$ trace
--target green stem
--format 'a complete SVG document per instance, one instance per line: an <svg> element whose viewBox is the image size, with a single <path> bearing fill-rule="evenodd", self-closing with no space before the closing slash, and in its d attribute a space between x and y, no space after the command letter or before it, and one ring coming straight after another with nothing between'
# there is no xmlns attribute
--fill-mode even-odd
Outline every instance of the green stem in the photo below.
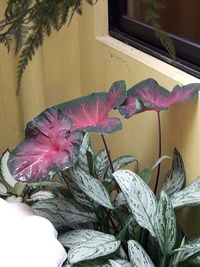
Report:
<svg viewBox="0 0 200 267"><path fill-rule="evenodd" d="M157 111L158 125L158 145L159 149L158 150L158 160L161 156L162 150L162 143L161 130L161 126L160 111ZM159 180L160 170L160 165L159 163L157 170L156 181L154 190L155 196L157 193L158 184Z"/></svg>
<svg viewBox="0 0 200 267"><path fill-rule="evenodd" d="M160 267L165 267L166 257L166 256L165 254L161 260L161 262Z"/></svg>

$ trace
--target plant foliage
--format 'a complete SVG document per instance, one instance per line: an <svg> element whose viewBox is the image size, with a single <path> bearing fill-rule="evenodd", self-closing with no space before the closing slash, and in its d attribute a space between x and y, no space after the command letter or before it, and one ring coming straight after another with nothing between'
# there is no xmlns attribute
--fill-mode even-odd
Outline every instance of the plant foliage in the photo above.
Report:
<svg viewBox="0 0 200 267"><path fill-rule="evenodd" d="M24 141L11 151L6 150L0 161L0 196L8 201L23 202L31 206L35 213L51 221L59 233L59 241L63 244L69 256L62 267L86 267L90 266L99 267L129 267L133 266L166 267L188 266L192 263L200 263L200 238L196 237L190 240L182 230L176 219L176 210L189 206L195 206L200 205L200 177L184 188L186 176L183 159L177 149L174 149L171 168L167 173L159 195L155 194L148 184L154 176L152 170L158 166L167 156L160 157L153 166L143 169L139 174L133 171L133 165L139 164L136 158L129 155L122 156L112 160L105 139L102 135L102 128L98 128L99 123L102 127L102 122L97 115L99 110L103 108L103 121L110 109L116 109L124 100L126 103L124 89L113 86L111 92L116 97L110 97L110 93L98 93L81 98L53 107L47 109L27 124ZM84 114L86 124L90 123L103 138L105 149L95 152L85 125L82 120ZM179 94L174 94L174 103L193 99L200 84L184 86L185 95ZM157 104L167 99L162 98L163 88L158 86L161 92L153 95L153 99ZM152 84L152 78L142 82L141 92L148 92L148 81ZM146 101L152 101L152 94L142 94ZM78 116L83 127L73 128L73 122L77 125ZM68 112L69 117L64 113L67 103L71 106ZM78 135L78 142L75 138L66 143L66 139ZM114 85L125 84L121 82L114 82ZM140 93L138 101L143 101ZM82 112L75 112L81 108ZM102 96L104 101L101 106ZM74 154L74 149L79 152ZM22 179L25 183L18 181ZM167 98L171 96L167 93ZM40 180L40 182L30 182Z"/></svg>

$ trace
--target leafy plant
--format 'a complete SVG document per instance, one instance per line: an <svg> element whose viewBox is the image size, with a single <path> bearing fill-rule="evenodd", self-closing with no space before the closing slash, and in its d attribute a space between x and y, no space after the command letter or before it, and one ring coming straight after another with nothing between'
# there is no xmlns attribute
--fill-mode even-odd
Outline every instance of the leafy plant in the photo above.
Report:
<svg viewBox="0 0 200 267"><path fill-rule="evenodd" d="M44 217L51 221L59 232L59 240L63 245L68 253L67 261L63 266L84 266L104 266L109 267L128 266L152 266L166 267L187 266L192 263L200 263L200 237L188 239L186 235L176 221L176 211L182 207L200 205L200 178L196 179L192 184L184 188L186 178L183 160L178 150L174 149L171 169L167 173L161 190L158 195L157 184L153 191L148 185L149 181L154 177L152 169L159 168L160 163L168 156L161 156L152 168L145 168L138 174L132 170L124 169L129 164L138 164L137 158L127 155L112 160L104 134L108 134L121 129L122 125L119 118L109 118L108 113L113 109L117 110L127 118L139 112L152 110L158 113L166 109L172 104L195 99L200 88L200 84L191 84L183 87L177 86L171 92L160 86L154 79L148 79L135 85L126 91L125 81L116 81L111 87L108 93L99 92L52 107L48 108L27 124L24 140L11 151L7 151L2 155L0 164L1 170L0 193L1 197L8 200L10 199L27 203L31 205L36 214ZM90 140L89 132L100 134L105 148L96 153ZM156 175L156 185L160 175Z"/></svg>

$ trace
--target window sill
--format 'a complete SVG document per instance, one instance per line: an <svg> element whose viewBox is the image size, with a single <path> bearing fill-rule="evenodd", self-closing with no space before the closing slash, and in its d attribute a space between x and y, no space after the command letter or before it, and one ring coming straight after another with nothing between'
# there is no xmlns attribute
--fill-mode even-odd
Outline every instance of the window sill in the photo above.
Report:
<svg viewBox="0 0 200 267"><path fill-rule="evenodd" d="M113 49L131 58L136 61L137 61L154 70L157 72L161 73L174 80L178 83L180 84L199 83L200 79L197 78L168 64L156 58L141 51L122 42L108 35L99 35L101 36L96 36L96 40L97 40L102 44L109 48Z"/></svg>

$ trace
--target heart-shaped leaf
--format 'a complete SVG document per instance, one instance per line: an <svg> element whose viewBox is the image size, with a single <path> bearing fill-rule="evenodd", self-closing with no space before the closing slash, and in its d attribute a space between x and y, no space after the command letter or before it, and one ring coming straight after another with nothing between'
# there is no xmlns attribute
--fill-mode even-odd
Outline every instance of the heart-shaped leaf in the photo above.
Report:
<svg viewBox="0 0 200 267"><path fill-rule="evenodd" d="M116 240L116 238L112 235L100 233L99 236L94 237L86 241L79 242L79 243L71 247L68 253L68 260L70 264L74 264L82 261L89 260L108 255L116 251L119 247L121 242Z"/></svg>
<svg viewBox="0 0 200 267"><path fill-rule="evenodd" d="M167 255L173 248L175 244L176 240L176 219L173 207L168 197L165 192L161 191L160 196L160 198L158 202L157 207L155 214L154 221L154 227L156 235L156 239L157 239L163 255Z"/></svg>
<svg viewBox="0 0 200 267"><path fill-rule="evenodd" d="M82 138L81 134L78 132L70 132L71 126L71 122L61 111L50 108L43 112L27 124L25 140L20 143L11 153L8 162L8 166L12 175L13 175L14 179L21 181L36 181L45 178L51 178L53 173L71 167L77 159L77 157Z"/></svg>
<svg viewBox="0 0 200 267"><path fill-rule="evenodd" d="M88 223L97 221L96 215L92 212L89 212L81 207L73 203L63 199L59 199L55 198L55 199L42 200L33 204L32 207L37 216L38 215L41 216L47 219L53 224L56 229L58 229L64 226L68 226L72 228L76 227L78 223L79 224Z"/></svg>
<svg viewBox="0 0 200 267"><path fill-rule="evenodd" d="M183 188L185 181L186 178L184 164L181 156L177 149L174 149L173 156L172 166L171 170L167 173L162 189L164 191L170 196L179 191Z"/></svg>
<svg viewBox="0 0 200 267"><path fill-rule="evenodd" d="M197 97L198 92L200 88L200 84L195 83L180 87L179 85L175 86L171 93L160 85L154 79L151 78L144 80L135 85L127 91L127 97L125 101L118 109L121 115L122 115L126 118L130 118L133 115L140 112L149 110L153 110L157 111L164 110L168 109L171 104L189 101Z"/></svg>
<svg viewBox="0 0 200 267"><path fill-rule="evenodd" d="M74 180L81 190L89 197L98 203L107 208L112 209L114 208L112 204L111 203L109 195L106 189L101 182L96 179L83 170L78 167L74 167L72 171L71 172Z"/></svg>
<svg viewBox="0 0 200 267"><path fill-rule="evenodd" d="M200 177L198 177L195 181L188 186L186 187L182 190L173 194L170 199L172 203L172 204L175 209L180 208L187 206L195 206L200 205Z"/></svg>
<svg viewBox="0 0 200 267"><path fill-rule="evenodd" d="M117 118L108 118L108 112L117 107L125 100L126 96L126 86L124 81L118 81L113 84L108 93L96 93L73 100L56 106L57 108L62 109L65 114L72 119L73 123L73 130L83 130L87 132L91 132L95 133L106 134L122 129L121 121Z"/></svg>
<svg viewBox="0 0 200 267"><path fill-rule="evenodd" d="M116 181L120 187L128 204L133 215L137 222L140 226L145 228L148 229L152 236L155 236L154 223L154 217L157 205L155 196L152 191L137 174L128 170L119 170L115 172L114 171L113 175Z"/></svg>
<svg viewBox="0 0 200 267"><path fill-rule="evenodd" d="M148 255L140 244L134 240L129 240L128 243L128 248L129 256L132 266L137 267L155 267L153 263Z"/></svg>

